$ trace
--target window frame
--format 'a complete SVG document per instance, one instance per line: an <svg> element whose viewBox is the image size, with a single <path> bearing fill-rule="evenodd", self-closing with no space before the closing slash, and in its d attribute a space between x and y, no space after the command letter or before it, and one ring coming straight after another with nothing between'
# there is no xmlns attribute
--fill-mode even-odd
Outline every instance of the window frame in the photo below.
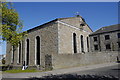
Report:
<svg viewBox="0 0 120 80"><path fill-rule="evenodd" d="M94 42L97 42L98 41L98 37L93 37Z"/></svg>
<svg viewBox="0 0 120 80"><path fill-rule="evenodd" d="M77 53L77 34L75 33L73 33L73 52L74 54Z"/></svg>
<svg viewBox="0 0 120 80"><path fill-rule="evenodd" d="M106 46L105 44L106 50L110 50L111 48L111 44L106 44ZM107 46L109 45L109 47Z"/></svg>
<svg viewBox="0 0 120 80"><path fill-rule="evenodd" d="M120 48L120 42L118 42L118 48Z"/></svg>
<svg viewBox="0 0 120 80"><path fill-rule="evenodd" d="M120 38L120 33L117 33L117 37Z"/></svg>
<svg viewBox="0 0 120 80"><path fill-rule="evenodd" d="M98 45L94 45L94 50L97 51L99 50ZM96 50L96 48L97 48L97 49Z"/></svg>
<svg viewBox="0 0 120 80"><path fill-rule="evenodd" d="M105 35L105 40L110 40L110 35Z"/></svg>

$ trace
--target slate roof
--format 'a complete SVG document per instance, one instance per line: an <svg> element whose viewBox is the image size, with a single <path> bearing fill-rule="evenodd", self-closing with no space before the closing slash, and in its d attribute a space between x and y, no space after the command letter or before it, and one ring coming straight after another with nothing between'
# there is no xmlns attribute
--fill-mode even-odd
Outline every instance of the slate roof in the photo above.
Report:
<svg viewBox="0 0 120 80"><path fill-rule="evenodd" d="M101 28L91 34L90 35L90 36L100 34L112 32L116 31L120 31L120 24L115 24L117 25L112 25L104 27Z"/></svg>

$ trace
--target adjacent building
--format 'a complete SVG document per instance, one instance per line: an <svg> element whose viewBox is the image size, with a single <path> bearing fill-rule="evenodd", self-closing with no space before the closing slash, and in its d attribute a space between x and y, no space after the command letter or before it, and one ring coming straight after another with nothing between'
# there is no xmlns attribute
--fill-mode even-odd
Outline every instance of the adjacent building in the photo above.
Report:
<svg viewBox="0 0 120 80"><path fill-rule="evenodd" d="M89 35L90 39L90 51L94 52L98 51L96 52L103 51L120 51L120 24L116 24L118 25L114 25L103 27L94 32Z"/></svg>

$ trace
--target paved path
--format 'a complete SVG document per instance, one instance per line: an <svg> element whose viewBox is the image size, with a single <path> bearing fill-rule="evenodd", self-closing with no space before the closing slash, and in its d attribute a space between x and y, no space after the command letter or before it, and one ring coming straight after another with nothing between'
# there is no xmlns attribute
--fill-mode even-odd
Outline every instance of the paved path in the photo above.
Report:
<svg viewBox="0 0 120 80"><path fill-rule="evenodd" d="M105 67L110 66L118 65L118 63L106 63L102 64L90 65L82 67L77 67L64 69L52 70L53 71L42 72L28 73L16 73L14 74L6 73L1 76L4 78L26 78L35 77L39 77L48 75L53 74L53 75L60 74L65 74L69 73L67 74L71 73L75 73L75 72L89 70L94 69L101 68Z"/></svg>

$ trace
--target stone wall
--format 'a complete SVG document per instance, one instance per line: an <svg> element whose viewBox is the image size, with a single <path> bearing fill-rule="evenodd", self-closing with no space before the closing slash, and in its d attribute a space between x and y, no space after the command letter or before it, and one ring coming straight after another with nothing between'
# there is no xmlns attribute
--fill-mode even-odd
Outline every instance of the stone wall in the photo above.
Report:
<svg viewBox="0 0 120 80"><path fill-rule="evenodd" d="M23 39L25 40L21 41L22 46L20 63L17 63L18 57L18 48L16 48L16 50L14 52L14 63L11 65L18 66L22 66L24 61L26 61L26 40L29 39L29 66L37 66L35 62L35 54L36 56L35 47L36 45L35 44L36 40L35 42L37 36L41 37L40 38L40 62L41 66L45 66L45 55L47 54L51 54L58 53L58 29L56 22L52 22L48 23L44 25L38 27L31 30L28 30L28 36ZM11 64L11 57L12 53L11 55L12 51L11 48L12 48L10 44L7 44L7 53L6 58L7 56L6 61L7 61L6 64Z"/></svg>
<svg viewBox="0 0 120 80"><path fill-rule="evenodd" d="M83 37L83 42L84 48L84 52L88 52L87 41L87 37L88 37L91 32L92 34L92 32L88 27L87 25L83 26L83 30L80 29L80 24L83 22L80 22L80 17L74 17L76 18L71 18L60 20L60 22L58 22L58 54L71 54L73 53L74 55L74 51L73 48L74 50L73 43L73 33L77 34L76 35L76 39L77 53L82 53L81 48L81 43L82 45L81 40L81 34ZM90 46L89 42L88 43Z"/></svg>
<svg viewBox="0 0 120 80"><path fill-rule="evenodd" d="M92 31L88 25L84 20L83 22L83 18L79 16L80 17L72 17L59 20L61 21L71 25L77 27L75 28L80 28L80 24L84 24L84 27L83 28L85 31L92 32Z"/></svg>
<svg viewBox="0 0 120 80"><path fill-rule="evenodd" d="M117 61L118 52L114 52L116 51L112 52L98 52L94 53L96 52L91 53L89 52L90 53L80 54L81 53L77 54L60 54L52 55L53 57L53 68L55 69L62 68L66 68L73 67L82 66L96 64L105 63L109 62L113 62Z"/></svg>
<svg viewBox="0 0 120 80"><path fill-rule="evenodd" d="M76 35L76 39L77 51L76 53L81 53L81 41L80 36L83 35L84 47L84 52L88 52L87 45L87 39L88 35L92 32L87 25L82 19L81 17L73 17L71 18L67 18L57 19L49 22L42 25L29 30L28 29L28 33L27 37L23 38L25 39L21 41L21 50L20 59L20 63L18 63L19 52L18 49L20 48L16 48L14 52L14 61L12 65L17 66L21 66L25 63L27 62L27 57L29 57L29 62L28 66L37 66L36 63L36 37L40 36L40 65L45 67L45 58L46 54L51 54L49 55L58 54L72 54L74 52L73 49L73 33L77 34ZM12 56L12 46L9 44L7 44L7 55L6 64L11 64ZM25 55L27 54L27 40L29 40L29 55ZM85 25L83 27L84 30L80 30L80 26L81 22L83 25L83 21ZM59 21L62 21L63 23L59 23ZM64 22L66 24L63 24ZM73 27L70 27L71 26Z"/></svg>

